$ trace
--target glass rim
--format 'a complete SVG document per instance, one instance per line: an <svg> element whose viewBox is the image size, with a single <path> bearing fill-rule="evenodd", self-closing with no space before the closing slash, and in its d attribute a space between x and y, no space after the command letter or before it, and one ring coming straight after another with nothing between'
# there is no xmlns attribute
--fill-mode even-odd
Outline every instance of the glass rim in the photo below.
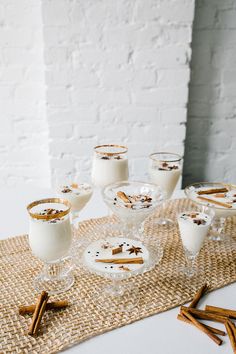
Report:
<svg viewBox="0 0 236 354"><path fill-rule="evenodd" d="M27 206L27 210L30 216L35 219L42 220L51 220L56 218L60 218L67 215L70 212L71 208L71 204L68 200L61 198L45 198L47 199L43 199L32 202ZM67 206L68 207L67 209L54 214L48 215L41 215L37 213L32 212L31 209L36 206L41 204L45 204L48 203L54 203L63 204Z"/></svg>
<svg viewBox="0 0 236 354"><path fill-rule="evenodd" d="M126 146L114 144L105 144L101 145L98 145L94 147L94 151L99 154L109 156L114 156L124 154L128 152L128 148ZM122 150L118 152L103 152L98 150L101 148L110 148L108 147L118 148Z"/></svg>
<svg viewBox="0 0 236 354"><path fill-rule="evenodd" d="M150 153L149 158L152 159L153 161L168 162L178 162L182 160L183 158L182 156L176 153L168 152L155 152L151 154ZM155 158L155 155L162 155L160 154L172 155L176 157L178 158L176 159L167 159Z"/></svg>

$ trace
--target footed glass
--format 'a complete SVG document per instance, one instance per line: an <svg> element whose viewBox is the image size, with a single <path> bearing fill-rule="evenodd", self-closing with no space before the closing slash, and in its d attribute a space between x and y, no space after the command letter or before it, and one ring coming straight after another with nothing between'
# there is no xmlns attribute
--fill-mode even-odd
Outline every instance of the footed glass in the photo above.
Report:
<svg viewBox="0 0 236 354"><path fill-rule="evenodd" d="M69 289L74 284L74 277L72 273L73 265L69 254L72 241L72 234L70 220L70 204L67 200L59 198L50 198L33 202L26 207L30 216L29 237L29 245L34 255L41 260L44 264L42 271L34 280L34 286L38 293L44 290L51 294L55 294L63 292Z"/></svg>

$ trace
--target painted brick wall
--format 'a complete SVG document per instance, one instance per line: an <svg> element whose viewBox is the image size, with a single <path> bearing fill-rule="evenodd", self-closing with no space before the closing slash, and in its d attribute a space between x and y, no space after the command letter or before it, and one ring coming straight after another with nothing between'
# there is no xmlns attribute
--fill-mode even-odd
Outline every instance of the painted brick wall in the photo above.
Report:
<svg viewBox="0 0 236 354"><path fill-rule="evenodd" d="M185 160L185 174L184 183L187 184L194 181L204 180L217 181L223 181L236 183L236 166L235 162L236 150L236 2L232 0L196 0L196 6L193 36L193 53L191 66L192 68L189 103Z"/></svg>
<svg viewBox="0 0 236 354"><path fill-rule="evenodd" d="M74 170L79 170L82 179L89 178L93 146L102 143L122 143L128 145L132 176L141 177L146 173L148 154L155 150L164 149L183 153L186 126L186 107L188 94L190 47L194 9L194 0L23 0L2 0L0 6L1 31L0 36L0 89L1 121L4 128L0 130L0 180L2 184L11 184L23 182L48 185L51 177L59 173L64 174Z"/></svg>
<svg viewBox="0 0 236 354"><path fill-rule="evenodd" d="M0 22L1 26L0 35L0 110L1 114L0 143L0 185L10 185L22 183L32 183L44 186L49 184L50 179L50 175L48 155L48 127L46 118L45 103L45 91L43 49L42 23L41 12L41 5L40 1L16 0L2 0L0 3Z"/></svg>
<svg viewBox="0 0 236 354"><path fill-rule="evenodd" d="M184 151L186 108L188 93L190 49L194 8L194 1L188 0L119 0L115 1L107 0L76 1L62 0L42 0L43 10L47 96L47 114L51 138L50 149L50 157L53 176L77 170L83 179L89 178L93 145L104 143L121 143L129 145L131 176L141 177L146 174L148 154L159 149L173 150L180 153Z"/></svg>

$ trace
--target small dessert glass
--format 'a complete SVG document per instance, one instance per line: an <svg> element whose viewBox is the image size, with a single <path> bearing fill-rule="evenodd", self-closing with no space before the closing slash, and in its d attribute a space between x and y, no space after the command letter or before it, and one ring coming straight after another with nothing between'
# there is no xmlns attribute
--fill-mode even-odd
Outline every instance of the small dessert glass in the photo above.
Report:
<svg viewBox="0 0 236 354"><path fill-rule="evenodd" d="M156 184L160 186L164 193L165 200L170 199L178 182L182 172L182 157L176 153L162 152L152 153L149 157L149 174L151 182ZM168 226L173 224L173 220L171 218L161 217L154 221L157 224L163 226ZM162 207L163 211L166 203L163 203Z"/></svg>
<svg viewBox="0 0 236 354"><path fill-rule="evenodd" d="M57 184L56 191L58 197L63 198L69 201L71 205L71 222L73 226L73 230L76 232L78 228L78 222L79 214L83 208L84 208L91 198L93 193L93 189L91 185L87 183L78 183L78 177L71 175L64 177L61 181L57 180Z"/></svg>
<svg viewBox="0 0 236 354"><path fill-rule="evenodd" d="M226 241L227 237L225 233L225 222L226 218L236 216L236 186L229 184L220 183L204 182L200 182L189 185L185 189L185 193L188 198L194 202L198 206L211 208L215 213L215 217L213 222L211 228L209 235L209 239L216 241ZM217 191L225 190L224 189L228 191L217 193ZM208 194L209 190L215 192ZM207 193L203 194L205 190ZM212 198L213 202L210 202ZM223 203L222 205L217 203ZM201 193L199 196L199 192ZM225 203L226 205L224 208Z"/></svg>
<svg viewBox="0 0 236 354"><path fill-rule="evenodd" d="M113 144L107 144L94 147L94 154L93 158L92 167L91 177L93 185L98 188L103 188L109 184L125 180L127 180L129 176L128 160L127 155L128 149L126 146ZM118 224L113 224L105 223L100 227L106 232L111 232L118 230ZM111 216L110 209L108 209L108 216Z"/></svg>
<svg viewBox="0 0 236 354"><path fill-rule="evenodd" d="M186 267L180 269L180 271L186 275L189 278L193 277L197 272L198 270L195 263L198 255L202 247L213 220L215 214L212 210L208 208L204 208L203 211L199 210L194 210L182 212L179 214L177 219L178 221L179 230L184 250L186 261Z"/></svg>
<svg viewBox="0 0 236 354"><path fill-rule="evenodd" d="M51 294L55 294L63 292L69 289L74 284L74 278L71 272L73 267L69 253L72 241L72 236L70 220L70 204L67 200L59 198L50 198L48 199L44 199L30 203L27 207L28 212L30 216L29 229L29 245L34 255L41 260L44 264L42 272L34 279L34 288L39 292L45 290Z"/></svg>
<svg viewBox="0 0 236 354"><path fill-rule="evenodd" d="M157 206L161 204L163 200L163 195L160 187L154 184L135 181L122 181L106 186L102 191L103 199L108 206L121 221L123 225L122 230L123 234L133 238L143 239L145 236L142 231L142 223L153 213ZM128 200L122 199L122 195L127 197Z"/></svg>

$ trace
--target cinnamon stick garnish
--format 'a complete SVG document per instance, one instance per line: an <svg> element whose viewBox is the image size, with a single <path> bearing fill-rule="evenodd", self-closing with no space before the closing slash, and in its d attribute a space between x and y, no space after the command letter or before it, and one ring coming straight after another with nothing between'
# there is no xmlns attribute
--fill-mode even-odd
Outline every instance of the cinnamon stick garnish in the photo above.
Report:
<svg viewBox="0 0 236 354"><path fill-rule="evenodd" d="M127 195L122 191L118 191L117 194L117 196L121 199L126 203L131 203L131 202Z"/></svg>
<svg viewBox="0 0 236 354"><path fill-rule="evenodd" d="M205 306L205 310L209 312L214 313L221 315L230 317L231 318L236 319L236 311L234 310L227 309L213 306L207 305Z"/></svg>
<svg viewBox="0 0 236 354"><path fill-rule="evenodd" d="M233 325L234 326L232 322L231 321L227 321L225 324L226 330L230 340L232 348L234 353L236 353L236 339L231 326Z"/></svg>
<svg viewBox="0 0 236 354"><path fill-rule="evenodd" d="M46 312L47 310L56 309L60 309L68 306L68 304L69 304L67 300L62 300L60 301L53 301L46 304ZM31 304L33 305L24 306L20 306L19 309L19 314L22 315L30 314L34 313L36 306L35 304Z"/></svg>
<svg viewBox="0 0 236 354"><path fill-rule="evenodd" d="M114 249L112 249L112 255L119 254L117 253L122 253L123 249L122 250L122 246L120 246Z"/></svg>
<svg viewBox="0 0 236 354"><path fill-rule="evenodd" d="M204 284L197 292L194 297L192 301L189 306L189 307L194 308L196 307L199 301L205 292L206 292L207 288L207 284Z"/></svg>
<svg viewBox="0 0 236 354"><path fill-rule="evenodd" d="M217 322L221 323L225 323L225 322L228 318L228 316L224 316L212 313L207 311L195 309L196 308L190 308L183 306L181 306L181 314L183 310L188 312L195 317L201 319Z"/></svg>
<svg viewBox="0 0 236 354"><path fill-rule="evenodd" d="M220 188L218 188L206 190L202 190L197 192L198 195L208 194L209 196L209 194L222 193L228 192L228 189L224 187Z"/></svg>
<svg viewBox="0 0 236 354"><path fill-rule="evenodd" d="M223 336L227 335L226 334L225 332L216 328L206 325L207 324L201 324L213 333L216 334ZM179 314L178 313L177 319L184 322L189 324L194 325L189 319L182 314L183 315Z"/></svg>
<svg viewBox="0 0 236 354"><path fill-rule="evenodd" d="M45 311L47 302L49 297L47 292L45 291L43 291L39 297L37 302L36 305L35 310L33 315L31 324L29 328L28 334L30 335L34 335L37 334L42 317Z"/></svg>
<svg viewBox="0 0 236 354"><path fill-rule="evenodd" d="M143 264L144 262L142 257L139 257L135 258L125 258L109 259L96 259L95 262L107 263L122 264Z"/></svg>
<svg viewBox="0 0 236 354"><path fill-rule="evenodd" d="M232 208L232 205L231 204L218 201L208 198L200 196L197 198L200 199L204 201L206 201L210 203L214 204L227 208Z"/></svg>
<svg viewBox="0 0 236 354"><path fill-rule="evenodd" d="M194 318L188 311L184 310L182 311L184 315L184 316L188 318L193 324L197 328L204 333L218 345L220 345L222 344L222 340L213 333L206 327L201 323Z"/></svg>

